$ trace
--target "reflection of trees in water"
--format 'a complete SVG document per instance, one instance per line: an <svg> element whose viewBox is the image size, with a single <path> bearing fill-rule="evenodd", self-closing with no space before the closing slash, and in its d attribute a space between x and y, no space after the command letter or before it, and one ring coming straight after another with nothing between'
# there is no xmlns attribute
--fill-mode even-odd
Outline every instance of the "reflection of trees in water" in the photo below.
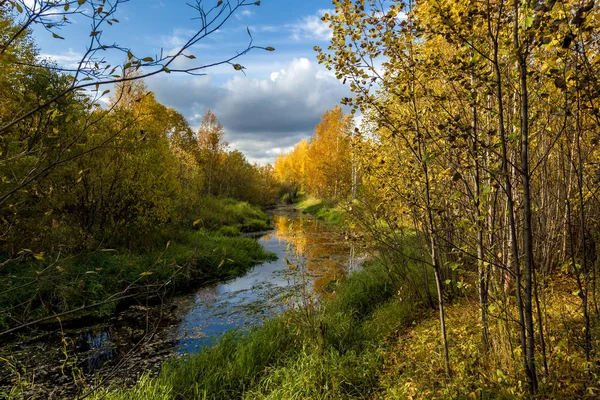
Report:
<svg viewBox="0 0 600 400"><path fill-rule="evenodd" d="M273 221L276 230L272 233L279 241L289 242L293 247L291 254L298 263L302 262L308 273L312 278L314 284L314 288L317 293L323 293L327 291L327 287L330 282L344 278L348 272L348 257L350 248L344 239L342 235L328 228L316 219L303 217L288 217L280 215L275 215Z"/></svg>

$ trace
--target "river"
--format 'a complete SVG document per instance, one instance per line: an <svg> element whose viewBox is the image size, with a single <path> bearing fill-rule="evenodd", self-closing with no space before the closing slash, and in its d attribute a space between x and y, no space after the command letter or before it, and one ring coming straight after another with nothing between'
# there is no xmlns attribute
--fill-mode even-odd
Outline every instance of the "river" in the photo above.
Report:
<svg viewBox="0 0 600 400"><path fill-rule="evenodd" d="M190 293L169 298L161 303L147 306L142 303L132 306L100 324L40 333L37 337L26 338L10 347L9 355L3 355L15 365L14 371L0 371L0 381L6 390L16 371L27 381L34 381L33 389L26 389L31 394L37 393L42 398L70 397L99 382L122 381L134 382L143 373L157 374L163 361L169 358L200 351L204 346L209 346L229 329L248 329L281 312L291 305L329 296L333 289L333 283L341 279L358 266L360 259L355 257L354 248L345 240L342 232L308 215L302 214L290 207L281 207L272 211L273 230L256 238L264 247L278 256L278 260L258 265L242 277L200 288Z"/></svg>

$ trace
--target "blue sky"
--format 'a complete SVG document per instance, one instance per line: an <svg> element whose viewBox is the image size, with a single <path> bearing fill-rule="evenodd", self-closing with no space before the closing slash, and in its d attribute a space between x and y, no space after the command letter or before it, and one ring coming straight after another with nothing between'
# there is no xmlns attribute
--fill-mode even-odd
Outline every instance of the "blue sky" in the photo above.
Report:
<svg viewBox="0 0 600 400"><path fill-rule="evenodd" d="M248 43L247 27L252 33L255 45L275 47L275 52L254 50L237 61L245 67L245 75L228 65L219 66L206 71L208 75L200 77L178 74L160 74L147 80L146 84L163 104L176 109L186 117L193 128L197 128L200 118L208 108L213 110L226 129L226 139L232 147L243 151L250 161L262 163L272 162L279 152L288 150L302 138L311 135L323 112L337 104L342 97L347 95L347 89L325 68L317 64L313 47L317 45L326 47L332 32L319 20L324 11L333 7L330 0L262 0L260 6L245 7L231 18L221 29L198 44L193 50L195 60L183 59L179 65L190 66L225 59L245 49ZM116 43L130 48L138 57L155 56L162 50L170 54L198 29L198 22L191 19L199 14L185 3L196 0L131 0L120 5L115 16L121 22L102 30L102 39L105 44ZM71 66L78 62L88 45L90 28L87 20L80 18L58 32L66 40L57 40L44 30L36 28L34 32L36 40L42 54L64 66ZM109 53L106 58L112 63L123 63L123 53ZM23 1L32 4L34 0Z"/></svg>

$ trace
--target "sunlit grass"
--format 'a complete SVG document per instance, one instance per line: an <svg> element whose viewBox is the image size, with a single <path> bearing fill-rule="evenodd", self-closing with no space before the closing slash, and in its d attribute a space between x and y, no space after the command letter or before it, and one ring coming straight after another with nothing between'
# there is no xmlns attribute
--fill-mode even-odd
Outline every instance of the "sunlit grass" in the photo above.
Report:
<svg viewBox="0 0 600 400"><path fill-rule="evenodd" d="M342 225L345 219L345 212L342 207L331 202L320 199L310 196L304 196L302 200L297 203L296 206L305 213L313 215L320 219L336 225Z"/></svg>
<svg viewBox="0 0 600 400"><path fill-rule="evenodd" d="M161 374L155 378L143 378L133 389L115 388L96 393L97 399L103 398L115 400L133 399L321 399L366 398L378 391L378 375L383 362L382 355L386 337L419 318L421 307L410 301L399 302L395 297L393 287L381 265L373 264L353 274L336 288L337 295L315 308L303 309L291 309L260 327L255 328L245 335L235 331L225 334L215 346L200 353L171 361L164 365Z"/></svg>

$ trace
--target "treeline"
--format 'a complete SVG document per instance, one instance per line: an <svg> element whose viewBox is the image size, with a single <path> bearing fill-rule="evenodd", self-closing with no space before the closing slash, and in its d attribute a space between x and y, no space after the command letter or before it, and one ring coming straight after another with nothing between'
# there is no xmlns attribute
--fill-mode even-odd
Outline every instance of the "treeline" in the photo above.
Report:
<svg viewBox="0 0 600 400"><path fill-rule="evenodd" d="M351 155L351 139L353 124L350 114L345 116L340 106L334 108L324 113L310 140L302 139L289 154L279 154L274 166L275 177L282 183L286 185L290 200L300 192L312 193L321 198L332 200L348 199L353 189L354 166Z"/></svg>
<svg viewBox="0 0 600 400"><path fill-rule="evenodd" d="M0 251L5 259L18 259L68 249L92 249L118 246L145 248L168 242L168 230L191 229L202 214L201 196L226 196L259 205L271 204L277 199L278 189L269 166L263 167L251 164L239 151L229 150L223 139L223 128L211 112L207 113L198 132L194 132L181 114L160 104L135 75L136 70L129 61L129 75L133 80L118 84L107 105L101 106L101 97L110 95L106 92L68 91L70 80L55 64L41 60L30 34L18 36L8 52L2 54L0 73L0 125L3 129L0 139L0 220L2 228ZM0 43L5 43L18 28L8 13L0 13ZM58 100L43 109L37 109L38 105L56 96ZM35 110L29 115L23 115L23 110Z"/></svg>
<svg viewBox="0 0 600 400"><path fill-rule="evenodd" d="M435 0L413 3L398 1L368 2L360 1L335 2L335 12L323 17L333 29L333 39L328 49L317 48L319 60L349 85L355 96L343 101L362 113L366 124L356 132L352 155L346 150L344 163L353 157L361 171L361 190L351 209L355 221L385 255L389 267L402 275L404 295L419 299L439 311L441 367L448 379L461 369L465 360L452 359L454 341L447 333L445 304L459 294L477 293L480 338L475 352L485 373L510 375L516 392L524 376L530 393L561 391L565 375L578 382L580 392L591 389L597 372L598 282L599 197L600 89L598 82L600 51L597 33L600 23L600 13L596 3L568 1L510 2L502 0L460 2ZM555 289L565 291L578 306L578 313L562 324L550 312L546 294ZM413 231L421 247L422 271L409 270L405 243ZM320 189L311 183L309 170L317 160L312 158L300 175L290 179L318 193ZM282 160L310 158L311 144L304 143ZM564 357L565 342L555 338L568 334L573 356ZM329 180L327 197L334 186ZM319 159L327 163L333 156Z"/></svg>

